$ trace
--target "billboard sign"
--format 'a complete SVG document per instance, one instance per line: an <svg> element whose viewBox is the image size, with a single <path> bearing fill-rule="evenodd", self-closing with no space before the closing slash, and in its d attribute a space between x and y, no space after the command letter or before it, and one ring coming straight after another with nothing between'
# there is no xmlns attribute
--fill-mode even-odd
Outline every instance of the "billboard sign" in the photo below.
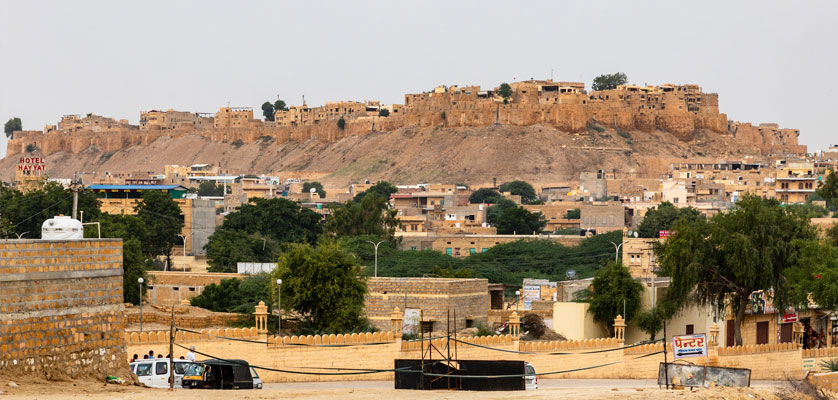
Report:
<svg viewBox="0 0 838 400"><path fill-rule="evenodd" d="M407 308L404 312L402 331L402 334L419 334L420 320L421 314L419 309L413 309Z"/></svg>

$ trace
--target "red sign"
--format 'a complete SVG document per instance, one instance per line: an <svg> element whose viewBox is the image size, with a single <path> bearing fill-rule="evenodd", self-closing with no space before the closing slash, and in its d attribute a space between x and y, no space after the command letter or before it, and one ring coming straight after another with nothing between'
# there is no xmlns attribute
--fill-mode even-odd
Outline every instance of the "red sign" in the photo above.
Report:
<svg viewBox="0 0 838 400"><path fill-rule="evenodd" d="M669 237L670 235L670 231L668 230L660 230L659 233L659 238Z"/></svg>
<svg viewBox="0 0 838 400"><path fill-rule="evenodd" d="M782 314L781 319L781 323L785 323L798 322L799 318L798 317L798 313L795 311L790 311L792 312L787 312Z"/></svg>

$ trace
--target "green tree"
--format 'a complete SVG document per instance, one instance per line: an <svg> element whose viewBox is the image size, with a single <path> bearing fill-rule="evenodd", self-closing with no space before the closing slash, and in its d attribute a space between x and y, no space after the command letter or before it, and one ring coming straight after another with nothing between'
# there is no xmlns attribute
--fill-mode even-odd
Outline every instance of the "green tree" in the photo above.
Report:
<svg viewBox="0 0 838 400"><path fill-rule="evenodd" d="M578 207L574 209L567 210L567 212L565 218L568 219L580 219L581 217L581 211Z"/></svg>
<svg viewBox="0 0 838 400"><path fill-rule="evenodd" d="M513 195L517 195L521 196L521 202L524 204L529 204L538 200L535 190L532 185L524 181L518 180L502 184L499 188L501 192L508 192Z"/></svg>
<svg viewBox="0 0 838 400"><path fill-rule="evenodd" d="M327 221L327 230L335 236L348 236L371 235L379 236L387 240L393 240L396 229L400 224L397 215L397 210L389 208L389 204L386 199L374 193L367 193L359 203L348 201L333 210L332 214Z"/></svg>
<svg viewBox="0 0 838 400"><path fill-rule="evenodd" d="M650 340L654 341L657 333L662 329L665 318L659 308L658 309L639 311L634 318L634 324L638 326L641 330L650 336Z"/></svg>
<svg viewBox="0 0 838 400"><path fill-rule="evenodd" d="M522 207L512 207L504 210L496 219L494 223L498 234L533 234L541 232L546 224L546 222L540 212L532 213Z"/></svg>
<svg viewBox="0 0 838 400"><path fill-rule="evenodd" d="M354 196L353 201L357 203L361 202L366 195L367 194L371 193L389 201L391 195L398 192L398 188L390 183L386 181L379 181L367 190L359 193Z"/></svg>
<svg viewBox="0 0 838 400"><path fill-rule="evenodd" d="M274 121L275 116L274 115L274 105L270 102L266 102L262 104L262 111L265 121Z"/></svg>
<svg viewBox="0 0 838 400"><path fill-rule="evenodd" d="M322 184L319 182L313 181L315 182L304 182L303 184L302 191L305 193L309 193L311 189L315 189L315 191L321 199L326 197L326 193L324 189Z"/></svg>
<svg viewBox="0 0 838 400"><path fill-rule="evenodd" d="M269 275L264 273L245 277L244 279L231 278L222 280L218 285L212 284L205 286L201 294L192 298L189 303L194 306L217 312L251 313L259 301L270 301L272 295Z"/></svg>
<svg viewBox="0 0 838 400"><path fill-rule="evenodd" d="M691 221L696 221L704 218L703 214L691 207L681 208L676 207L668 201L665 201L657 207L650 208L646 213L637 230L640 237L645 238L658 238L660 230L671 230L675 222L682 218Z"/></svg>
<svg viewBox="0 0 838 400"><path fill-rule="evenodd" d="M379 114L378 115L382 117L389 117L390 113L391 112L387 109L382 108L382 109L379 110Z"/></svg>
<svg viewBox="0 0 838 400"><path fill-rule="evenodd" d="M8 139L13 137L13 132L22 130L22 123L21 118L15 117L10 119L5 123L4 127L4 131Z"/></svg>
<svg viewBox="0 0 838 400"><path fill-rule="evenodd" d="M210 272L237 273L237 262L254 262L263 263L274 262L280 251L280 246L273 239L264 237L259 233L248 233L241 231L220 229L213 233L205 247Z"/></svg>
<svg viewBox="0 0 838 400"><path fill-rule="evenodd" d="M281 291L282 309L296 311L301 317L303 324L313 331L327 333L341 333L355 331L366 326L363 313L364 297L367 291L366 282L361 277L360 267L355 257L340 246L337 242L328 240L321 243L315 248L305 244L296 244L280 256L277 267L271 275L271 284L275 285L276 279L282 279ZM272 285L272 296L278 287Z"/></svg>
<svg viewBox="0 0 838 400"><path fill-rule="evenodd" d="M658 259L664 275L671 277L670 285L659 306L667 318L689 303L714 306L722 308L727 300L735 317L735 339L737 346L742 344L741 326L744 319L746 307L754 291L774 289L774 303L780 310L791 304L799 293L794 293L787 273L796 271L800 258L802 242L815 240L815 231L807 219L779 205L778 201L747 194L740 199L733 210L715 216L709 220L699 219L691 221L682 218L676 222L671 237L657 249Z"/></svg>
<svg viewBox="0 0 838 400"><path fill-rule="evenodd" d="M830 213L827 209L821 206L810 203L805 203L801 204L792 204L787 207L793 212L801 215L806 218L819 218L827 216Z"/></svg>
<svg viewBox="0 0 838 400"><path fill-rule="evenodd" d="M339 129L344 130L345 128L346 122L344 118L345 117L339 117L341 118L337 121L337 125Z"/></svg>
<svg viewBox="0 0 838 400"><path fill-rule="evenodd" d="M180 208L168 193L164 191L149 190L143 192L142 197L135 207L135 212L148 230L145 253L152 257L164 255L167 261L167 265L171 265L171 256L174 245L182 240L179 236L184 226Z"/></svg>
<svg viewBox="0 0 838 400"><path fill-rule="evenodd" d="M820 183L816 193L826 201L828 207L834 211L838 211L838 174L834 169L829 173L828 173L824 182Z"/></svg>
<svg viewBox="0 0 838 400"><path fill-rule="evenodd" d="M148 231L142 220L135 215L117 214L107 214L103 213L96 219L101 230L101 237L108 238L123 238L123 293L124 301L138 306L141 293L145 293L148 283L148 278L146 271L153 265L150 259L143 251L145 242L148 238ZM89 227L85 232L85 237L95 238L99 233ZM145 281L140 285L137 281L141 276Z"/></svg>
<svg viewBox="0 0 838 400"><path fill-rule="evenodd" d="M219 185L212 181L205 181L200 184L196 193L200 196L207 196L216 197L224 195L224 190L223 185Z"/></svg>
<svg viewBox="0 0 838 400"><path fill-rule="evenodd" d="M616 316L624 313L623 318L627 321L632 320L640 309L643 285L631 277L628 269L619 262L610 261L601 269L597 272L590 286L589 309L595 320L606 326L609 332L613 333L613 323Z"/></svg>
<svg viewBox="0 0 838 400"><path fill-rule="evenodd" d="M518 207L516 203L511 200L504 198L500 198L487 208L487 222L491 224L495 224L498 222L499 218L507 209L514 208Z"/></svg>
<svg viewBox="0 0 838 400"><path fill-rule="evenodd" d="M216 231L235 231L250 234L259 234L278 243L291 243L296 242L315 243L318 237L323 231L321 216L312 210L304 209L297 203L281 198L268 199L254 198L251 203L242 205L234 212L228 214L223 223ZM209 241L213 240L211 235Z"/></svg>
<svg viewBox="0 0 838 400"><path fill-rule="evenodd" d="M274 102L274 110L277 111L288 111L288 108L286 104L283 100L279 99L278 100Z"/></svg>
<svg viewBox="0 0 838 400"><path fill-rule="evenodd" d="M487 188L482 188L472 192L469 197L469 203L475 204L488 203L498 203L503 197L499 192L493 189Z"/></svg>
<svg viewBox="0 0 838 400"><path fill-rule="evenodd" d="M838 247L838 223L836 223L830 228L826 230L826 237L829 243L833 246L834 246Z"/></svg>
<svg viewBox="0 0 838 400"><path fill-rule="evenodd" d="M504 104L508 103L509 98L511 98L513 94L513 92L511 86L507 83L502 83L498 88L497 94L503 98L504 102Z"/></svg>
<svg viewBox="0 0 838 400"><path fill-rule="evenodd" d="M43 188L25 193L8 186L0 185L0 228L5 229L0 232L0 236L5 237L17 238L17 234L22 234L24 238L40 238L42 225L44 221L58 215L71 215L73 194L58 183L49 181ZM83 212L86 220L95 220L100 216L99 202L94 193L89 191L82 191L78 197L78 210Z"/></svg>
<svg viewBox="0 0 838 400"><path fill-rule="evenodd" d="M620 72L612 74L605 74L597 76L593 81L592 88L593 91L598 91L605 90L616 89L618 85L623 85L628 82L626 74Z"/></svg>

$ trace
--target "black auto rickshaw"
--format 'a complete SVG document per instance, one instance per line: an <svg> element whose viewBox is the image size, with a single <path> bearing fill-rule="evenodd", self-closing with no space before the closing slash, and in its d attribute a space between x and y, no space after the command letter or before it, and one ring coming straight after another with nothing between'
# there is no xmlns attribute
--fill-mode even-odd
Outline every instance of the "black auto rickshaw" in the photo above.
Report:
<svg viewBox="0 0 838 400"><path fill-rule="evenodd" d="M182 379L182 385L185 388L222 389L254 389L254 380L248 363L243 360L218 360L212 359L199 362L193 363L188 366Z"/></svg>

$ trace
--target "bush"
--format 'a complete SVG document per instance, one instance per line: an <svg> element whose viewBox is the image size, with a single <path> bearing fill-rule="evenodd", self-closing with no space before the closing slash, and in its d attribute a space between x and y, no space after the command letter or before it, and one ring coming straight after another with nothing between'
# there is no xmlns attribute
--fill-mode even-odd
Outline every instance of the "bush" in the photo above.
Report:
<svg viewBox="0 0 838 400"><path fill-rule="evenodd" d="M391 112L387 109L380 109L378 115L382 117L389 117L390 113Z"/></svg>
<svg viewBox="0 0 838 400"><path fill-rule="evenodd" d="M231 145L237 148L243 145L244 144L242 140L238 139L231 143Z"/></svg>
<svg viewBox="0 0 838 400"><path fill-rule="evenodd" d="M201 294L192 298L189 304L217 312L249 313L253 311L256 304L260 301L270 302L271 297L270 278L267 274L260 274L247 277L242 280L236 278L224 279L218 285L212 284L206 286Z"/></svg>
<svg viewBox="0 0 838 400"><path fill-rule="evenodd" d="M628 139L632 138L631 137L630 133L621 129L617 128L619 129L616 129L617 133L622 137Z"/></svg>
<svg viewBox="0 0 838 400"><path fill-rule="evenodd" d="M590 131L594 131L598 133L601 133L605 131L605 128L602 127L595 122L593 121L587 124L587 129Z"/></svg>
<svg viewBox="0 0 838 400"><path fill-rule="evenodd" d="M473 337L476 337L491 336L495 335L495 332L487 327L481 324L477 325L477 330Z"/></svg>
<svg viewBox="0 0 838 400"><path fill-rule="evenodd" d="M344 118L342 117L337 121L337 125L339 129L344 130L345 128L346 122Z"/></svg>
<svg viewBox="0 0 838 400"><path fill-rule="evenodd" d="M838 358L834 358L832 359L828 359L824 360L819 364L821 368L825 371L832 372L838 372Z"/></svg>

